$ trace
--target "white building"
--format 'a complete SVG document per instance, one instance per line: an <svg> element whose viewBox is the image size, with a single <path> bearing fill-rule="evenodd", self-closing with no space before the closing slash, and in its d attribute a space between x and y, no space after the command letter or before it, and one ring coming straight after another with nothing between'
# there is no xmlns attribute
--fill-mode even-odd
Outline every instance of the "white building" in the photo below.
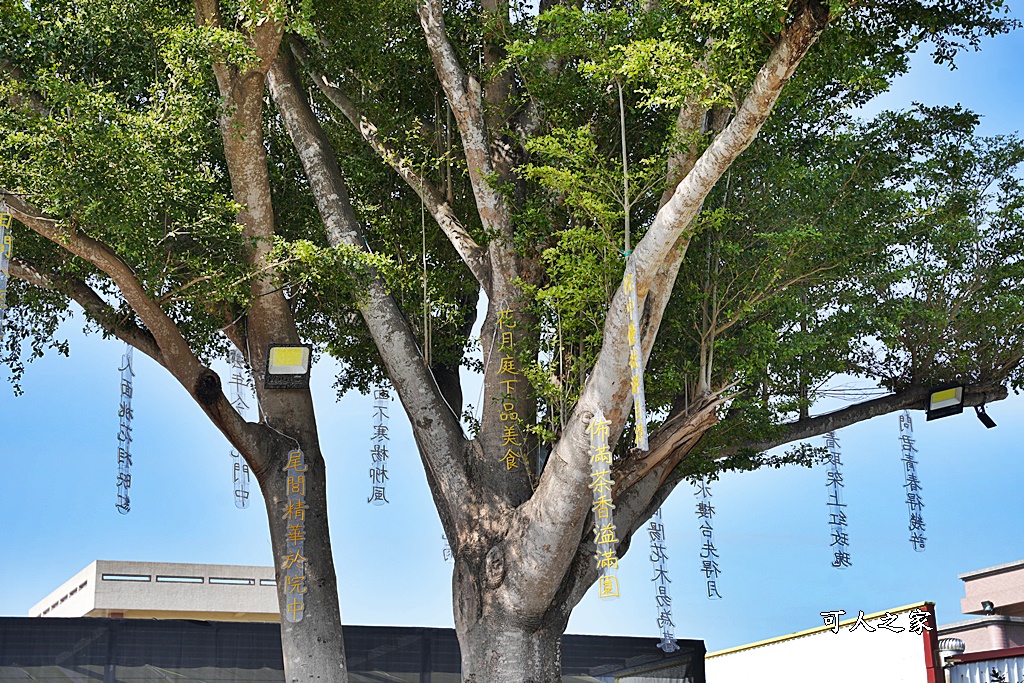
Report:
<svg viewBox="0 0 1024 683"><path fill-rule="evenodd" d="M280 620L277 600L274 567L112 561L97 560L75 575L30 609L29 617L97 617L155 619L197 619L219 621L275 622Z"/></svg>
<svg viewBox="0 0 1024 683"><path fill-rule="evenodd" d="M840 621L835 612L830 623L807 630L708 654L705 658L706 677L709 683L743 683L755 679L786 681L790 683L862 683L866 681L883 681L887 683L945 683L936 634L933 603L922 602ZM651 683L656 683L658 678L650 678Z"/></svg>

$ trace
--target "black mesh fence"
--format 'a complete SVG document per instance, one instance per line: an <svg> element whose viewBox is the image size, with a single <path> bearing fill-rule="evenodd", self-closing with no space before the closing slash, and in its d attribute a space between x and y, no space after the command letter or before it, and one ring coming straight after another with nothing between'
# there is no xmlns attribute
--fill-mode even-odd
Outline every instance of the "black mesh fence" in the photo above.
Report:
<svg viewBox="0 0 1024 683"><path fill-rule="evenodd" d="M180 683L282 683L283 664L280 646L279 624L191 621L78 618L0 618L0 681L36 681L48 683L151 683L173 681ZM396 683L458 683L461 656L454 630L407 627L344 626L344 638L351 683L390 681ZM673 681L704 683L703 658L705 651L702 641L680 640L681 650L669 658L656 648L657 638L566 635L563 641L563 676L565 681L614 681L618 672L670 665Z"/></svg>

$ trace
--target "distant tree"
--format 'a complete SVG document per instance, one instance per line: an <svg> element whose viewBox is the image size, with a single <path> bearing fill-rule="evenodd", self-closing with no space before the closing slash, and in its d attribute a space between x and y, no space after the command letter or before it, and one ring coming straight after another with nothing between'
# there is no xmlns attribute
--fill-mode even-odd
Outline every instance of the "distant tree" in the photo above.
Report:
<svg viewBox="0 0 1024 683"><path fill-rule="evenodd" d="M95 327L146 352L174 376L249 463L264 493L278 575L287 553L283 470L288 451L300 444L309 463L306 532L307 611L302 622L282 624L287 680L346 680L336 585L327 524L324 468L309 391L266 389L262 376L268 344L308 341L342 361L340 392L389 377L409 417L432 493L455 557L454 607L466 681L559 681L559 642L573 608L596 580L587 425L599 411L610 421L618 552L686 476L814 460L813 448L768 458L764 451L893 411L924 408L929 385L963 382L967 406L1000 399L1019 386L1024 315L1020 165L1024 149L1018 139L976 137L977 116L959 109L924 108L858 122L848 112L886 88L925 39L940 62L1014 26L1000 2L681 0L618 4L542 2L536 17L524 6L502 2L440 4L197 0L193 3L6 2L0 49L0 188L18 222L5 359L20 377L23 341L41 354L75 300ZM649 451L635 450L623 267L635 267L651 430ZM253 367L261 419L245 423L230 406L209 363L233 345ZM882 394L828 415L809 411L839 375L853 375ZM462 366L483 371L482 404L466 406L459 377ZM481 292L488 299L479 348L470 336Z"/></svg>

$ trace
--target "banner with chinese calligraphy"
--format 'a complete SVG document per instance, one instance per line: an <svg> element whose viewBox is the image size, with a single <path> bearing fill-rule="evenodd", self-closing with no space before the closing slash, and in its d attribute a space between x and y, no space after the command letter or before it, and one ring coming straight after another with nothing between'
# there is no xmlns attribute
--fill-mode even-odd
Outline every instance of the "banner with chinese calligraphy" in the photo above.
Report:
<svg viewBox="0 0 1024 683"><path fill-rule="evenodd" d="M12 237L11 233L12 217L6 210L6 204L0 208L0 334L1 334L6 315L7 303L6 299L9 274L9 260L12 255Z"/></svg>
<svg viewBox="0 0 1024 683"><path fill-rule="evenodd" d="M842 491L844 487L841 469L841 454L839 442L834 431L830 431L825 438L825 443L828 450L828 465L826 486L829 492L828 504L830 520L831 542L830 546L833 550L833 557L832 566L841 569L852 566L849 548L849 540L847 524L847 517L845 511L846 505L843 501Z"/></svg>
<svg viewBox="0 0 1024 683"><path fill-rule="evenodd" d="M909 411L905 410L899 419L900 431L900 439L905 478L906 500L909 516L909 522L908 529L910 533L909 541L916 552L921 552L925 550L926 537L924 536L925 524L922 514L923 502L919 493L922 489L917 474L916 445L911 417Z"/></svg>
<svg viewBox="0 0 1024 683"><path fill-rule="evenodd" d="M707 599L722 599L717 586L717 581L721 572L717 561L719 557L714 541L713 518L715 512L712 502L712 494L706 477L702 477L698 484L694 495L699 498L696 508L696 514L701 521L700 528L702 541L701 552L701 572L705 578Z"/></svg>
<svg viewBox="0 0 1024 683"><path fill-rule="evenodd" d="M499 416L503 429L502 446L506 451L501 458L508 470L517 469L523 458L522 451L522 437L519 431L519 417L515 397L515 385L519 382L514 349L514 335L516 323L511 309L503 309L498 314L497 333L501 335L498 350L500 360L498 372L499 382L503 386L502 409Z"/></svg>
<svg viewBox="0 0 1024 683"><path fill-rule="evenodd" d="M590 447L589 452L592 471L590 487L593 493L594 532L595 537L597 568L599 572L598 584L600 598L611 599L619 597L619 588L617 576L618 562L616 551L617 540L613 518L612 488L614 484L611 478L612 455L609 445L610 421L605 419L602 413L598 412L589 423Z"/></svg>
<svg viewBox="0 0 1024 683"><path fill-rule="evenodd" d="M245 418L248 408L245 398L247 393L246 368L245 359L239 351L232 349L229 353L229 363L231 367L230 385L231 389L231 403L241 417ZM238 451L232 448L229 453L232 460L232 470L234 501L235 506L240 509L248 508L249 502L250 472L248 464Z"/></svg>
<svg viewBox="0 0 1024 683"><path fill-rule="evenodd" d="M305 474L307 467L304 461L304 454L299 448L288 453L288 461L284 469L287 478L286 482L287 504L283 518L287 522L286 535L286 544L287 552L281 567L286 572L284 589L287 622L297 622L302 620L304 612L304 597L307 591L305 570L304 543L304 525L305 513L308 509L305 499Z"/></svg>
<svg viewBox="0 0 1024 683"><path fill-rule="evenodd" d="M390 502L386 497L386 483L388 479L387 464L389 457L388 447L390 440L389 431L389 415L391 396L389 389L383 385L373 388L373 435L371 439L371 467L369 471L371 483L371 493L367 502L377 506L382 506Z"/></svg>
<svg viewBox="0 0 1024 683"><path fill-rule="evenodd" d="M671 597L669 587L670 581L667 570L666 537L661 508L658 508L648 525L648 529L651 553L650 558L654 571L654 576L652 580L655 584L655 601L658 612L657 624L661 634L661 640L658 647L668 654L680 649L674 636L674 624L672 620Z"/></svg>
<svg viewBox="0 0 1024 683"><path fill-rule="evenodd" d="M623 283L626 296L626 306L629 319L627 331L627 340L630 346L629 359L631 390L634 402L634 445L645 452L649 449L643 368L643 357L640 333L640 327L635 265L632 260L628 258Z"/></svg>
<svg viewBox="0 0 1024 683"><path fill-rule="evenodd" d="M117 494L116 508L122 514L127 514L130 510L130 496L132 457L131 453L133 412L131 406L133 391L133 346L126 344L120 368L121 378L120 386L121 396L119 410L118 457Z"/></svg>

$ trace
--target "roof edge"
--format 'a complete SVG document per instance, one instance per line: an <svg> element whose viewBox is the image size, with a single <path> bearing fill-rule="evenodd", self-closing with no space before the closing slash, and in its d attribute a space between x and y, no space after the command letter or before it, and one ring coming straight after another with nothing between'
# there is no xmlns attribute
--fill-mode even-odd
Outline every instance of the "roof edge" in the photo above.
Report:
<svg viewBox="0 0 1024 683"><path fill-rule="evenodd" d="M948 659L947 662L960 663L969 663L1015 657L1024 656L1024 647L1015 647L1009 648L961 654Z"/></svg>
<svg viewBox="0 0 1024 683"><path fill-rule="evenodd" d="M958 579L965 581L989 575L1002 573L1013 569L1024 568L1024 560L1020 560L972 571L957 575Z"/></svg>
<svg viewBox="0 0 1024 683"><path fill-rule="evenodd" d="M733 647L707 654L704 660L736 653L742 651L779 643L803 637L830 630L836 627L826 625L821 626L740 646ZM927 601L915 603L885 610L866 615L862 618L868 620L881 618L886 614L897 614L914 610L934 604L935 603ZM857 616L838 623L838 627L849 625L857 622Z"/></svg>
<svg viewBox="0 0 1024 683"><path fill-rule="evenodd" d="M1024 617L1020 616L1003 615L995 614L980 616L977 618L947 624L937 627L937 631L940 635L951 630L966 630L983 627L995 623L1007 623L1024 624Z"/></svg>

